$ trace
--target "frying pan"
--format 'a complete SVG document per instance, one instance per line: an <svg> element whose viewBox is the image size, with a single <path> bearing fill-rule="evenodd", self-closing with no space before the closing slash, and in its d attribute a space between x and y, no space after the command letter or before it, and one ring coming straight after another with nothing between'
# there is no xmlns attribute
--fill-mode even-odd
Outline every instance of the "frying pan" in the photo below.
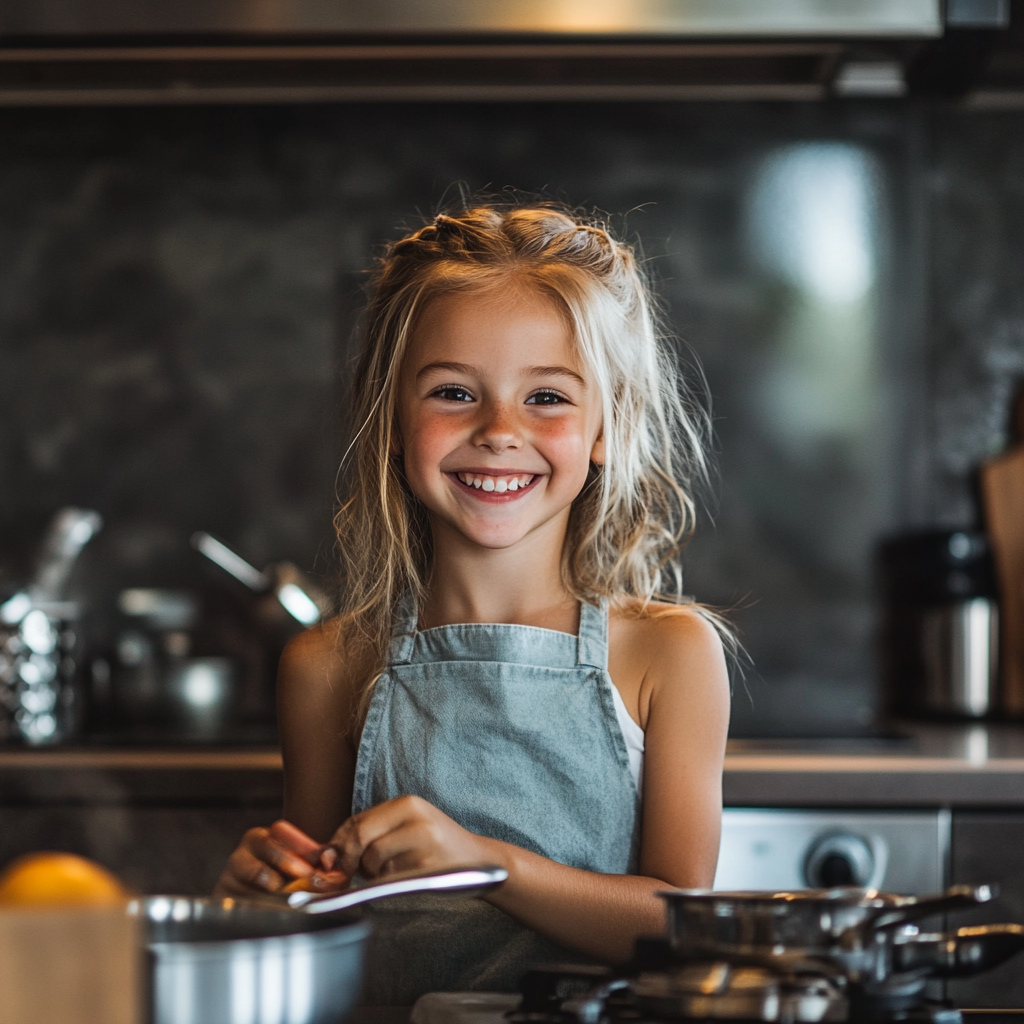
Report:
<svg viewBox="0 0 1024 1024"><path fill-rule="evenodd" d="M487 866L460 869L448 872L400 876L328 897L305 893L292 894L290 906L278 897L229 899L152 896L133 901L128 910L144 919L151 966L151 1024L336 1024L346 1018L359 998L366 942L372 928L355 910L359 905L406 893L433 892L471 898L491 889L508 878L505 869Z"/></svg>
<svg viewBox="0 0 1024 1024"><path fill-rule="evenodd" d="M928 977L955 977L980 973L1024 950L1024 927L1011 924L970 927L943 934L920 934L904 927L923 918L988 902L996 896L992 886L955 886L933 897L908 897L849 887L776 893L681 890L660 893L668 906L669 938L674 955L682 962L721 960L741 965L772 967L798 974L802 971L839 972L865 996L894 1010L916 1005Z"/></svg>
<svg viewBox="0 0 1024 1024"><path fill-rule="evenodd" d="M939 895L923 897L904 896L851 887L787 892L756 891L742 892L699 890L674 890L659 894L667 902L669 941L677 953L719 956L776 956L790 952L807 956L834 956L843 951L853 952L874 945L877 935L936 914L972 907L992 900L996 894L991 886L954 886Z"/></svg>

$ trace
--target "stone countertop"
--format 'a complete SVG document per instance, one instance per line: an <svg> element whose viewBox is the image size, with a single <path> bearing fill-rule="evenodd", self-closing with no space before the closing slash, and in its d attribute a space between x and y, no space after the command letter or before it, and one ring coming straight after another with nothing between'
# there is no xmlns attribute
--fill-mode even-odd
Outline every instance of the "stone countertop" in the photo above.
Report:
<svg viewBox="0 0 1024 1024"><path fill-rule="evenodd" d="M910 726L901 728L899 737L880 741L731 741L726 759L723 790L726 806L881 807L1024 807L1024 729L994 726Z"/></svg>
<svg viewBox="0 0 1024 1024"><path fill-rule="evenodd" d="M723 782L726 806L775 807L1024 807L1024 728L985 726L942 727L913 725L900 728L898 736L879 740L730 741ZM203 749L93 749L84 747L46 750L0 749L0 804L72 803L95 804L281 806L282 787L280 754L275 748Z"/></svg>

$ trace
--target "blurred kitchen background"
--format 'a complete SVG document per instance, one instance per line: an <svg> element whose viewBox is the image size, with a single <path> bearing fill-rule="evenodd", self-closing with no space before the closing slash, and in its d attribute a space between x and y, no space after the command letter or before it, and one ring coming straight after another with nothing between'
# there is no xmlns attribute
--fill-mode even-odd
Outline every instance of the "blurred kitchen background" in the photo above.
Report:
<svg viewBox="0 0 1024 1024"><path fill-rule="evenodd" d="M978 530L977 467L1009 444L1009 407L1024 361L1024 2L834 4L856 12L908 11L917 27L704 26L693 39L647 28L624 49L562 53L512 25L513 53L488 57L489 38L455 38L431 56L401 50L423 41L406 31L383 55L373 31L329 36L346 53L301 55L327 37L262 28L260 39L296 52L238 56L253 41L216 24L201 45L176 24L149 40L139 25L97 21L92 35L61 6L5 4L0 30L0 602L11 602L30 585L52 517L65 506L97 511L104 522L71 568L53 634L75 708L36 741L215 744L272 742L275 657L300 620L213 564L190 540L206 530L261 572L260 588L293 578L303 593L329 603L336 573L331 524L354 330L365 276L382 244L466 191L500 193L507 188L610 212L620 233L640 245L694 384L706 373L717 427L719 478L685 558L687 592L729 612L752 663L735 681L734 736L869 736L884 732L892 699L881 683L879 542L912 530ZM223 691L231 698L212 718L176 718L152 695L186 665L193 710Z"/></svg>

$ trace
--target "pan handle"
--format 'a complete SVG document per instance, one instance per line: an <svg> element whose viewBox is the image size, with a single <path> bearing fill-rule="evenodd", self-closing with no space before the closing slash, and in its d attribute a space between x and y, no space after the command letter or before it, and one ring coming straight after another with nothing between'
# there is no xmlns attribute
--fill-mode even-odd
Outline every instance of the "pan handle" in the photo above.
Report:
<svg viewBox="0 0 1024 1024"><path fill-rule="evenodd" d="M884 930L937 914L974 907L991 901L997 896L998 890L995 886L985 885L974 886L966 885L957 885L949 888L939 895L917 899L912 899L895 906L883 908L876 914L869 917L860 927L872 931Z"/></svg>
<svg viewBox="0 0 1024 1024"><path fill-rule="evenodd" d="M444 872L400 876L331 896L322 896L307 892L297 892L290 895L288 901L289 906L311 914L329 913L348 909L369 902L405 894L435 892L472 897L492 889L506 880L509 873L503 868L492 866L465 868Z"/></svg>
<svg viewBox="0 0 1024 1024"><path fill-rule="evenodd" d="M1024 927L1018 924L994 924L981 926L964 927L947 934L919 936L893 944L893 966L898 973L925 969L930 976L956 977L973 975L997 966L1024 949Z"/></svg>

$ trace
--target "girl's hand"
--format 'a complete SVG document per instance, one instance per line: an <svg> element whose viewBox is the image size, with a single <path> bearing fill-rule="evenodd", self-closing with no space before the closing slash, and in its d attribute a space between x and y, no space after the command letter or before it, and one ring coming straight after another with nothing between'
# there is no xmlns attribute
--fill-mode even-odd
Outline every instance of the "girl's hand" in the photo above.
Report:
<svg viewBox="0 0 1024 1024"><path fill-rule="evenodd" d="M214 890L216 896L246 896L264 892L275 893L303 888L318 892L329 892L347 887L349 876L328 869L330 865L322 864L321 857L326 848L287 821L279 820L269 828L255 828L248 831L239 846L232 854Z"/></svg>
<svg viewBox="0 0 1024 1024"><path fill-rule="evenodd" d="M370 878L408 871L437 871L494 861L496 844L463 828L430 803L416 796L403 796L380 804L348 819L335 833L324 856L324 862L350 876L358 872ZM336 851L336 860L331 856Z"/></svg>

